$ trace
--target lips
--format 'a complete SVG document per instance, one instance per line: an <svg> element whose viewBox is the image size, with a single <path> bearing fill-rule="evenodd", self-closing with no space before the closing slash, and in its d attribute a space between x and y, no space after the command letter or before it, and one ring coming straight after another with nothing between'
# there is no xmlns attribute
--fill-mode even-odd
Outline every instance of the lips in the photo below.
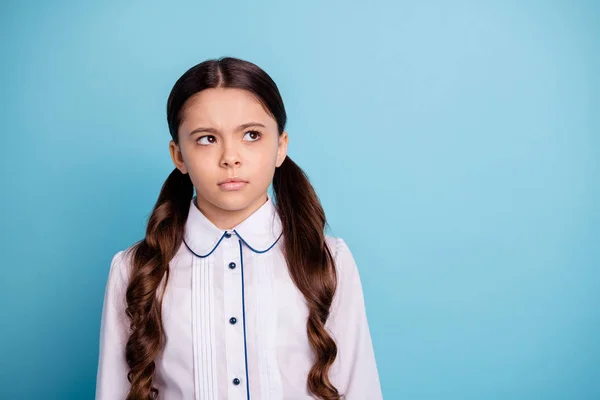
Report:
<svg viewBox="0 0 600 400"><path fill-rule="evenodd" d="M246 183L248 182L240 178L229 178L225 180L220 182L219 181L219 185L227 184L232 183Z"/></svg>
<svg viewBox="0 0 600 400"><path fill-rule="evenodd" d="M247 182L238 180L239 181L227 181L220 184L219 186L221 190L228 191L235 191L243 189L247 184Z"/></svg>

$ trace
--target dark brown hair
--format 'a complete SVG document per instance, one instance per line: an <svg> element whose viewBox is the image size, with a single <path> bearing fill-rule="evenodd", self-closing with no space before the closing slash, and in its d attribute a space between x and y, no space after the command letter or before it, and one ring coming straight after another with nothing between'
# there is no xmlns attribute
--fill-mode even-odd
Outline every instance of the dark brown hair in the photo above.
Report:
<svg viewBox="0 0 600 400"><path fill-rule="evenodd" d="M290 274L295 284L305 297L309 310L306 328L310 344L317 359L307 376L307 388L318 398L326 400L341 399L340 395L329 379L328 372L337 355L337 345L325 328L337 283L334 260L325 240L326 217L317 195L303 170L288 157L275 171L272 183L277 212L282 222L284 252ZM165 181L149 219L144 239L137 242L133 247L132 269L126 293L127 309L131 331L126 347L126 358L129 368L128 379L131 385L127 400L158 399L159 390L153 386L155 359L164 346L164 334L161 315L163 296L169 277L169 263L180 247L194 187L188 174L182 174L176 167ZM281 96L275 83L267 73L253 63L232 57L203 61L186 71L176 82L170 93L167 104L167 116L169 131L175 143L179 143L177 132L182 119L186 101L193 95L205 89L219 87L244 89L253 94L277 123L279 135L284 131L287 117ZM158 297L159 285L164 281L161 292Z"/></svg>

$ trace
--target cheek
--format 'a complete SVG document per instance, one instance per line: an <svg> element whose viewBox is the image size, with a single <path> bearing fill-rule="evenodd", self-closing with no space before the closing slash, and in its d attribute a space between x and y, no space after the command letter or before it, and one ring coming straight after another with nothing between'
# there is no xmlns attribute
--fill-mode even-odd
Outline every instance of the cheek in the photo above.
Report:
<svg viewBox="0 0 600 400"><path fill-rule="evenodd" d="M263 170L275 167L277 155L270 148L269 151L265 151L259 154L255 155L253 160L251 163L256 166L256 168Z"/></svg>
<svg viewBox="0 0 600 400"><path fill-rule="evenodd" d="M269 142L271 143L266 143L262 150L262 160L264 165L269 166L275 167L277 160L278 147L277 142Z"/></svg>
<svg viewBox="0 0 600 400"><path fill-rule="evenodd" d="M205 157L195 157L188 162L188 171L192 180L193 181L199 183L214 181L216 175L218 175L218 167L212 162Z"/></svg>

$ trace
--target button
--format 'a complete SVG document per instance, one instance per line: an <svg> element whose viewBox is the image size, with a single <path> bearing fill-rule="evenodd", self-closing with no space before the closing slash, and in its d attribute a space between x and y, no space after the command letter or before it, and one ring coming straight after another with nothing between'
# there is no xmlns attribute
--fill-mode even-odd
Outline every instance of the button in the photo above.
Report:
<svg viewBox="0 0 600 400"><path fill-rule="evenodd" d="M230 238L232 236L231 233L227 232L223 235L227 238Z"/></svg>
<svg viewBox="0 0 600 400"><path fill-rule="evenodd" d="M233 380L233 384L235 385L239 385L240 384L240 380L238 378L234 378Z"/></svg>
<svg viewBox="0 0 600 400"><path fill-rule="evenodd" d="M237 321L238 320L234 317L231 317L229 321L231 324L235 324Z"/></svg>
<svg viewBox="0 0 600 400"><path fill-rule="evenodd" d="M230 269L234 269L236 266L235 262L230 262L229 267Z"/></svg>

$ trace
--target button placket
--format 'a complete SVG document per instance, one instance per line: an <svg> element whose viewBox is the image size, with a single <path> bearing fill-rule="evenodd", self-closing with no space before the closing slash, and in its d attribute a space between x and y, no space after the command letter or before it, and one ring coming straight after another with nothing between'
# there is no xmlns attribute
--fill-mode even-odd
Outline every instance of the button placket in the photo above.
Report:
<svg viewBox="0 0 600 400"><path fill-rule="evenodd" d="M223 257L224 279L224 317L227 318L225 332L227 374L229 378L228 398L233 399L247 399L246 387L243 383L246 376L246 359L243 326L243 320L242 277L240 253L238 241L227 237L227 231L223 237L224 250Z"/></svg>

